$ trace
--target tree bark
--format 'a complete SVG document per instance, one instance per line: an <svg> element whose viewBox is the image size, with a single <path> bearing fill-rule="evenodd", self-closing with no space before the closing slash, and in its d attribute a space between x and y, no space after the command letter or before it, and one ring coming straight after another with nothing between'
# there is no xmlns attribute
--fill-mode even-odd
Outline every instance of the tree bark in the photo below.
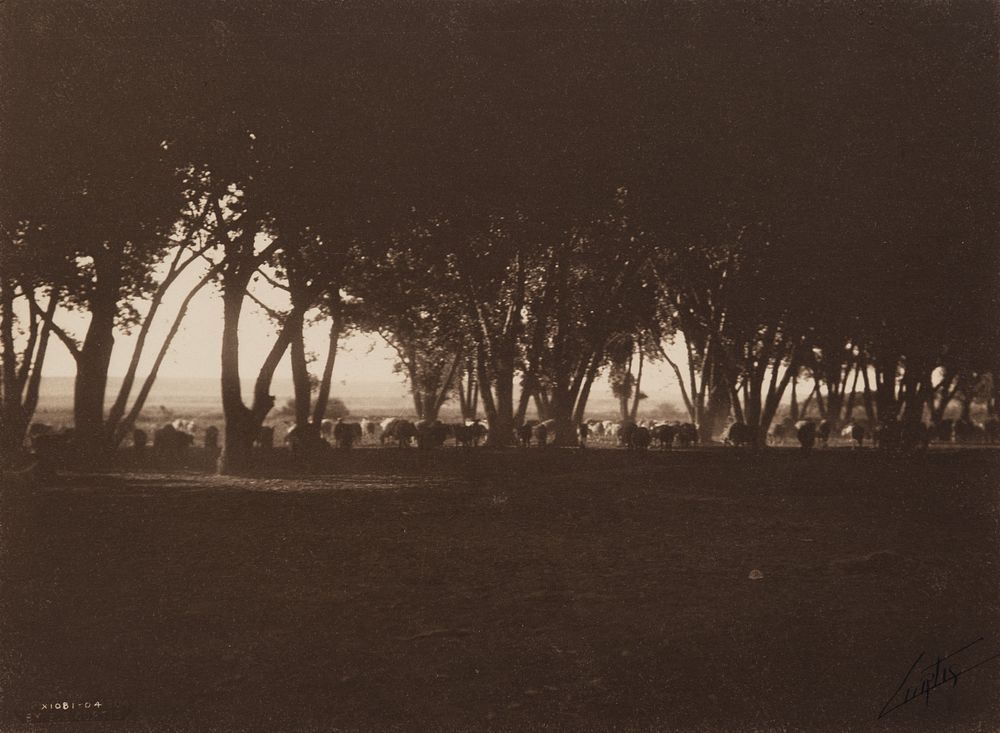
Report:
<svg viewBox="0 0 1000 733"><path fill-rule="evenodd" d="M225 440L219 468L221 473L242 473L252 468L252 450L255 438L251 413L243 402L239 366L239 338L238 333L245 287L245 282L241 288L233 284L223 293L224 314L221 359L221 384L223 408L225 419Z"/></svg>
<svg viewBox="0 0 1000 733"><path fill-rule="evenodd" d="M343 329L343 317L337 313L333 315L329 337L327 354L315 403L313 407L312 422L315 427L320 427L327 411L332 381L332 377L339 345L340 336Z"/></svg>
<svg viewBox="0 0 1000 733"><path fill-rule="evenodd" d="M304 339L304 314L300 311L294 310L289 316L285 327L290 329L290 358L293 387L295 414L295 424L298 429L304 431L310 428L312 392Z"/></svg>
<svg viewBox="0 0 1000 733"><path fill-rule="evenodd" d="M74 386L74 427L81 456L86 456L90 462L97 462L104 458L106 450L104 416L104 405L108 374L114 343L115 318L117 314L116 299L102 293L91 305L91 317L83 344L80 350Z"/></svg>

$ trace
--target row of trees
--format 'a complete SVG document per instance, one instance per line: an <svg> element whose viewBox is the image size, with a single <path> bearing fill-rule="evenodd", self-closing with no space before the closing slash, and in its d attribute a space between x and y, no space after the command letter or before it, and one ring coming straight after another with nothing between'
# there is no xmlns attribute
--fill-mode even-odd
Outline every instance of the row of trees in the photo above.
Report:
<svg viewBox="0 0 1000 733"><path fill-rule="evenodd" d="M607 370L625 415L636 413L644 362L664 358L676 372L691 419L709 436L732 416L765 433L781 402L806 376L827 415L847 413L859 382L871 420L941 415L950 399L991 383L990 409L997 410L1000 343L996 233L997 20L986 6L874 6L869 10L756 7L425 4L420 7L300 3L74 3L8 2L3 9L7 68L15 70L3 95L3 237L0 243L1 442L6 456L20 446L35 406L47 347L60 340L77 362L74 421L88 456L108 456L134 425L191 298L207 286L218 292L224 328L220 352L226 471L249 467L254 436L273 405L269 387L281 359L290 353L298 427L316 435L327 405L338 340L348 325L379 333L396 349L420 418L431 419L456 389L467 416L482 403L495 445L506 445L532 405L570 442L596 378ZM249 396L241 388L239 329L244 310L254 305L271 314L276 334ZM106 410L108 369L117 333L137 332L126 379ZM320 377L311 376L302 328L317 318L330 323L330 345ZM86 333L73 335L59 325L67 308L87 314ZM162 313L166 292L192 281L176 312ZM687 366L673 363L665 346L678 338L686 345ZM170 322L165 341L149 344L153 323ZM150 350L153 364L140 380L140 362Z"/></svg>

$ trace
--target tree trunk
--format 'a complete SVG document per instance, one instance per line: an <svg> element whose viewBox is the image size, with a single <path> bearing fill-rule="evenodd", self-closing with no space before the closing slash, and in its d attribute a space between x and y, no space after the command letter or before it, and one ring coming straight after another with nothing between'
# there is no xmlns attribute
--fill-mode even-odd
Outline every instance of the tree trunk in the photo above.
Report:
<svg viewBox="0 0 1000 733"><path fill-rule="evenodd" d="M2 361L2 390L3 402L0 406L0 466L10 465L21 451L27 428L27 420L22 409L21 394L17 381L17 356L14 345L14 306L13 283L5 280L0 280L0 357ZM30 359L30 353L26 353L24 359Z"/></svg>
<svg viewBox="0 0 1000 733"><path fill-rule="evenodd" d="M875 395L878 417L881 422L898 418L899 407L896 396L896 364L894 363L889 367L877 363L875 369L876 379L876 391Z"/></svg>
<svg viewBox="0 0 1000 733"><path fill-rule="evenodd" d="M550 406L550 419L554 421L553 428L555 433L554 446L573 447L578 445L578 433L573 418L573 404L564 404L564 400L555 396Z"/></svg>
<svg viewBox="0 0 1000 733"><path fill-rule="evenodd" d="M878 417L870 383L867 360L863 358L860 365L862 375L864 394L864 403L870 430L875 427L878 421Z"/></svg>
<svg viewBox="0 0 1000 733"><path fill-rule="evenodd" d="M224 313L221 360L221 382L223 409L225 420L225 441L219 467L221 473L228 474L245 472L252 468L253 445L257 436L254 428L250 410L243 403L240 380L239 363L239 338L238 333L245 287L245 282L243 286L229 287L223 294Z"/></svg>
<svg viewBox="0 0 1000 733"><path fill-rule="evenodd" d="M290 357L293 386L295 413L295 424L298 429L304 431L311 426L311 411L312 391L304 340L304 319L302 314L293 312L289 317L286 327L291 329Z"/></svg>
<svg viewBox="0 0 1000 733"><path fill-rule="evenodd" d="M514 401L513 397L514 365L513 353L503 353L497 360L497 368L493 378L493 387L495 391L495 415L490 421L487 442L491 447L507 447L512 444L514 433ZM512 352L511 347L505 347L505 352Z"/></svg>
<svg viewBox="0 0 1000 733"><path fill-rule="evenodd" d="M108 373L114 342L116 302L109 298L104 298L92 304L90 321L77 364L77 372L74 385L74 428L81 456L88 456L91 461L98 461L104 458L105 449L104 402L106 393Z"/></svg>
<svg viewBox="0 0 1000 733"><path fill-rule="evenodd" d="M849 395L848 394L844 415L844 422L849 423L853 421L853 414L860 369L859 365L855 365L854 374Z"/></svg>
<svg viewBox="0 0 1000 733"><path fill-rule="evenodd" d="M332 321L326 359L315 403L313 409L312 422L315 427L319 427L324 419L329 400L332 378L336 357L338 351L340 334L343 328L343 317L339 314L334 314Z"/></svg>
<svg viewBox="0 0 1000 733"><path fill-rule="evenodd" d="M639 404L642 397L641 392L641 383L643 374L644 360L644 353L641 343L638 348L638 368L634 386L633 396L631 408L629 412L629 418L633 423L636 422Z"/></svg>
<svg viewBox="0 0 1000 733"><path fill-rule="evenodd" d="M705 407L701 411L702 419L698 426L699 440L706 443L712 441L723 429L732 409L732 405L729 391L725 384L717 384L708 391Z"/></svg>
<svg viewBox="0 0 1000 733"><path fill-rule="evenodd" d="M794 374L791 380L790 414L790 418L793 423L799 422L800 417L800 406L797 398L798 376Z"/></svg>
<svg viewBox="0 0 1000 733"><path fill-rule="evenodd" d="M574 411L573 422L578 425L584 422L586 406L588 401L592 386L598 374L603 356L603 351L597 353L593 356L577 399L577 404Z"/></svg>

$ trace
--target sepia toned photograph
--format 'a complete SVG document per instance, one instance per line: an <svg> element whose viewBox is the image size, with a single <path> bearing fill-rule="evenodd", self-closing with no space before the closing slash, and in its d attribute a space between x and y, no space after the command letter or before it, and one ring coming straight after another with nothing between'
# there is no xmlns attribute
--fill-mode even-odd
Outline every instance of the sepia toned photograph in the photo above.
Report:
<svg viewBox="0 0 1000 733"><path fill-rule="evenodd" d="M0 731L96 733L513 733L990 732L1000 730L1000 4L991 0L0 0Z"/></svg>

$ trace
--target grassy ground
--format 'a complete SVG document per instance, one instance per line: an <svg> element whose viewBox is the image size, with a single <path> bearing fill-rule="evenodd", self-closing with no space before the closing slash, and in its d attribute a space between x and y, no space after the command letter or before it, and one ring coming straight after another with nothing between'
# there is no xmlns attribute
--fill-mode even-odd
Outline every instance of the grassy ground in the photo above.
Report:
<svg viewBox="0 0 1000 733"><path fill-rule="evenodd" d="M50 701L102 701L129 707L123 722L73 723L72 730L781 730L996 730L1000 725L1000 658L964 673L959 680L875 720L920 651L929 662L983 636L984 640L948 661L961 670L1000 651L998 451L948 449L903 461L867 451L829 450L806 457L793 450L770 450L759 456L723 449L635 455L621 450L497 452L448 449L432 453L368 449L337 456L326 474L237 479L187 473L69 476L50 487L2 491L1 730L27 730L23 715Z"/></svg>

